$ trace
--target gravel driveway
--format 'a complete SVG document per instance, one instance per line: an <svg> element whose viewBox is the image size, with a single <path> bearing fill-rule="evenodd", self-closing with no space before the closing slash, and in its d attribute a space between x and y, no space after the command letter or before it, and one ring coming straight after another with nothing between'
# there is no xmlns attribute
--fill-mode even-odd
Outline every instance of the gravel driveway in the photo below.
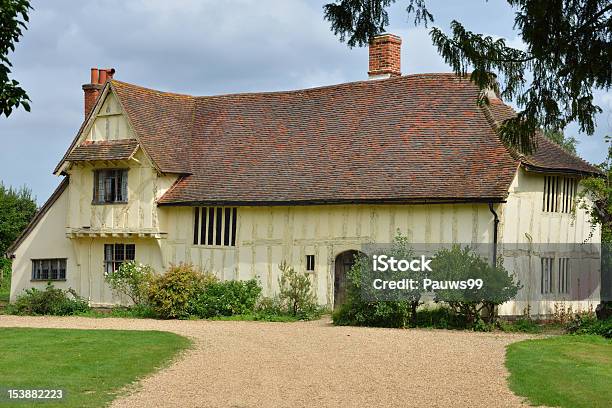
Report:
<svg viewBox="0 0 612 408"><path fill-rule="evenodd" d="M35 327L153 330L169 331L190 337L195 341L195 346L169 367L140 382L127 396L115 400L113 407L403 407L419 406L440 407L521 407L521 400L512 394L506 384L507 372L503 365L505 345L528 337L518 335L436 330L406 330L342 327L335 327L327 320L313 322L281 323L146 320L0 316L0 327Z"/></svg>

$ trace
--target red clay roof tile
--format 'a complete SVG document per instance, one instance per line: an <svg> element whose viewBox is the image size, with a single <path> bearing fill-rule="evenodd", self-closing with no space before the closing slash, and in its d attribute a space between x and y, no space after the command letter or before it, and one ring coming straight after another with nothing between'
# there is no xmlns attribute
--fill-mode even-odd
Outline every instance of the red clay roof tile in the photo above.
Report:
<svg viewBox="0 0 612 408"><path fill-rule="evenodd" d="M356 82L296 91L196 97L156 91L113 80L111 85L125 111L143 149L162 172L179 173L183 177L159 200L162 205L215 204L286 204L373 202L441 202L504 200L519 165L536 166L552 170L595 172L594 167L545 141L534 156L526 158L514 155L501 143L491 117L499 119L510 113L511 107L490 105L490 113L476 103L480 90L473 84L452 74L420 74L380 80Z"/></svg>

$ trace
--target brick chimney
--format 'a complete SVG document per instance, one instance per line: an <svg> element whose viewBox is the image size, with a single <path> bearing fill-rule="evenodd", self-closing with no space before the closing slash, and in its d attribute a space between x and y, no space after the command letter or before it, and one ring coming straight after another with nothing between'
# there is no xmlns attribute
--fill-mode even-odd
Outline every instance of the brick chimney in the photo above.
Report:
<svg viewBox="0 0 612 408"><path fill-rule="evenodd" d="M370 41L369 48L369 69L368 74L370 79L382 79L392 77L401 76L400 56L401 50L401 37L391 34L382 34L375 37Z"/></svg>
<svg viewBox="0 0 612 408"><path fill-rule="evenodd" d="M84 107L85 119L87 117L93 108L98 97L105 84L108 80L112 79L115 72L114 68L107 69L91 68L91 76L90 83L82 85L82 88L84 92Z"/></svg>

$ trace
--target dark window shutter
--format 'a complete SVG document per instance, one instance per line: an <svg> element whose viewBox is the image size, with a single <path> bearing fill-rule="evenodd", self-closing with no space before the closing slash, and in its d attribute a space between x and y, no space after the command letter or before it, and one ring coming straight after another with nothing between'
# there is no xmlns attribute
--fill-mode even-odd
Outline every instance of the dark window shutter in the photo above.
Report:
<svg viewBox="0 0 612 408"><path fill-rule="evenodd" d="M199 236L199 231L200 219L199 221L200 208L195 206L194 211L194 225L193 244L198 246L199 242L198 240Z"/></svg>

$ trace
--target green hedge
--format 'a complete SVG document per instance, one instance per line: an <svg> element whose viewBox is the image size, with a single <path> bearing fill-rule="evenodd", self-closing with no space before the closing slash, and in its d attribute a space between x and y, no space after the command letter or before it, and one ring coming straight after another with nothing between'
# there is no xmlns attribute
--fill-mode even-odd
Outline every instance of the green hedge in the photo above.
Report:
<svg viewBox="0 0 612 408"><path fill-rule="evenodd" d="M48 283L44 291L33 288L27 290L17 298L16 302L7 306L6 312L10 314L25 315L57 315L59 316L72 315L86 312L90 310L87 301L80 297L72 290L65 291L54 287L51 283Z"/></svg>
<svg viewBox="0 0 612 408"><path fill-rule="evenodd" d="M605 320L597 320L594 316L586 315L576 315L575 318L566 325L566 331L571 334L586 335L584 334L599 335L608 338L612 338L612 318Z"/></svg>
<svg viewBox="0 0 612 408"><path fill-rule="evenodd" d="M235 281L211 282L206 285L190 299L188 309L188 314L202 318L210 318L223 316L244 315L253 313L257 302L262 291L261 287L255 279L245 281Z"/></svg>

